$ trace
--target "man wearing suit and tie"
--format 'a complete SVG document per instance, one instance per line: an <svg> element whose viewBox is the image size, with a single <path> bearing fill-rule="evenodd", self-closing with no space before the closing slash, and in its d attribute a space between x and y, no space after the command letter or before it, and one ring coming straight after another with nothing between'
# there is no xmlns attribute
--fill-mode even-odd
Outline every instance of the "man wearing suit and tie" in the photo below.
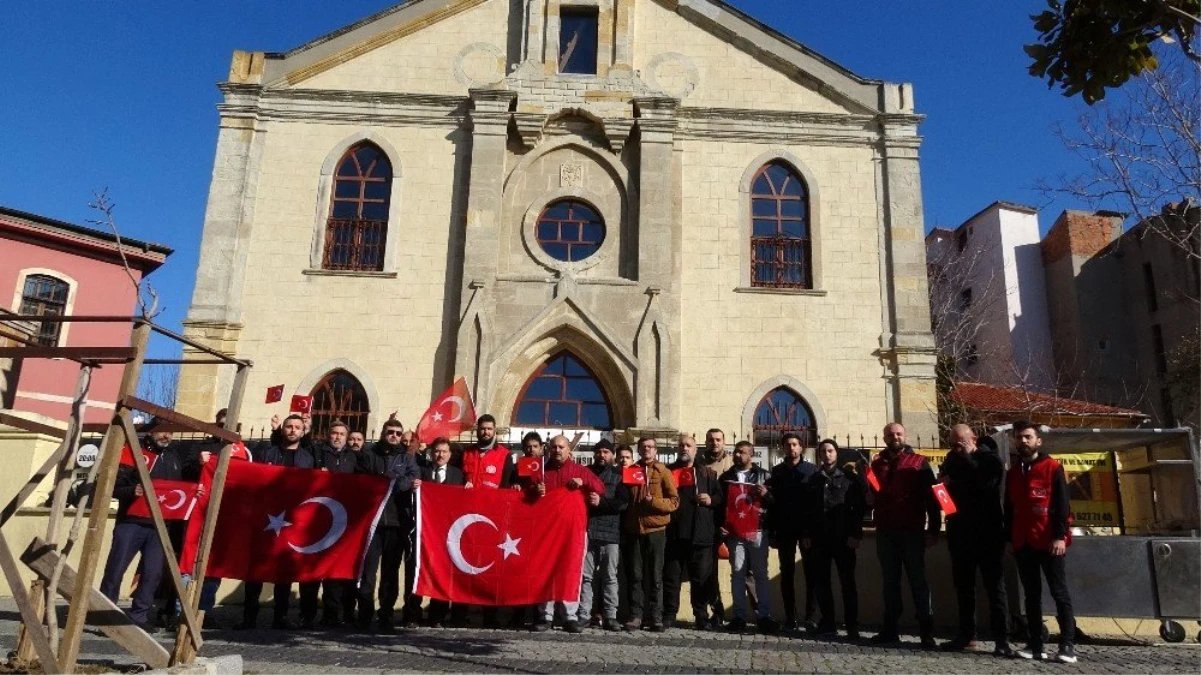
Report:
<svg viewBox="0 0 1201 675"><path fill-rule="evenodd" d="M421 481L425 482L463 486L466 481L462 470L449 464L452 455L450 441L444 437L439 437L430 444L430 465L420 468ZM431 600L426 619L429 625L440 626L446 621L450 608L450 603L437 600ZM412 594L412 589L408 589L410 592L406 601L406 623L414 622L419 615L423 598Z"/></svg>

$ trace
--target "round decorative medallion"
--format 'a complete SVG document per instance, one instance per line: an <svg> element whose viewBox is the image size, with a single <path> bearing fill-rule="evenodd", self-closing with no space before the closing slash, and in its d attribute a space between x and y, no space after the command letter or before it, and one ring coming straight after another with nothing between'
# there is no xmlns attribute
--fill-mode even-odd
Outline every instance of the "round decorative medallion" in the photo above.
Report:
<svg viewBox="0 0 1201 675"><path fill-rule="evenodd" d="M695 89L699 82L699 72L697 67L691 59L683 54L672 52L658 54L652 58L646 67L645 78L649 86L662 92L672 97L682 99L687 97Z"/></svg>
<svg viewBox="0 0 1201 675"><path fill-rule="evenodd" d="M501 49L490 43L478 42L467 45L456 56L454 62L454 73L456 78L460 83L469 88L487 87L501 82L505 76L505 57Z"/></svg>

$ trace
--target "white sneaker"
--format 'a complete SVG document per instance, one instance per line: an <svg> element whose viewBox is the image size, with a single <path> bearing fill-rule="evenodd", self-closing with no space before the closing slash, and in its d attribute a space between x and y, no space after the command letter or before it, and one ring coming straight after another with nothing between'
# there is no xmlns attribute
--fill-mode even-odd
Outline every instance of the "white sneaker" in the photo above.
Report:
<svg viewBox="0 0 1201 675"><path fill-rule="evenodd" d="M1077 663L1078 658L1075 654L1073 645L1069 644L1065 644L1060 646L1060 647L1054 658L1054 660L1061 663L1072 664Z"/></svg>
<svg viewBox="0 0 1201 675"><path fill-rule="evenodd" d="M1045 654L1041 648L1037 649L1028 646L1026 648L1017 650L1016 654L1019 658L1027 660L1039 660L1037 661L1045 660Z"/></svg>

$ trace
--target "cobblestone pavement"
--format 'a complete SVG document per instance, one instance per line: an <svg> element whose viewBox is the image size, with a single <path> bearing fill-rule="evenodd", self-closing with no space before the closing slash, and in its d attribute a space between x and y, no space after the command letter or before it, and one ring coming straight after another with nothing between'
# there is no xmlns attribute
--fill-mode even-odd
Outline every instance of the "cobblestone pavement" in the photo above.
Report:
<svg viewBox="0 0 1201 675"><path fill-rule="evenodd" d="M815 640L797 636L711 633L675 628L663 633L611 633L589 630L580 635L473 629L419 629L383 636L333 631L300 632L207 630L204 656L242 654L246 673L517 672L522 673L684 673L749 672L774 673L1030 673L1061 672L1090 673L1195 673L1201 670L1201 645L1149 645L1114 639L1076 647L1080 662L1074 666L999 659L990 654L992 643L980 642L978 652L951 654L922 652L911 637L901 646L883 648L851 643L842 638ZM82 649L83 660L110 663L117 667L132 665L132 659L113 643L89 629ZM0 634L9 650L13 644L18 620L11 600L0 601Z"/></svg>

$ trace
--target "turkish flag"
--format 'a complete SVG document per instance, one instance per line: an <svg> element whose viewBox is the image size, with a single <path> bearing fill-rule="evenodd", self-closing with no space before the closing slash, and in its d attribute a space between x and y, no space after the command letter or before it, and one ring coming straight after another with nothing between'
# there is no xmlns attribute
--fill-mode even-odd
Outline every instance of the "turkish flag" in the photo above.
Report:
<svg viewBox="0 0 1201 675"><path fill-rule="evenodd" d="M461 432L474 428L476 415L469 390L464 378L460 377L446 390L433 401L418 423L415 433L422 442L428 444L438 437L456 438Z"/></svg>
<svg viewBox="0 0 1201 675"><path fill-rule="evenodd" d="M311 413L313 402L313 396L293 395L290 406L290 412L295 413Z"/></svg>
<svg viewBox="0 0 1201 675"><path fill-rule="evenodd" d="M932 486L933 493L940 507L947 516L953 515L957 512L957 508L952 499L945 485L941 483L937 483Z"/></svg>
<svg viewBox="0 0 1201 675"><path fill-rule="evenodd" d="M538 604L551 601L576 602L579 597L587 527L587 510L580 490L554 489L537 499L527 499L521 491L470 490L455 486L424 482L418 491L417 546L419 553L414 594L450 602L494 606Z"/></svg>
<svg viewBox="0 0 1201 675"><path fill-rule="evenodd" d="M630 485L646 485L648 481L644 468L640 465L632 465L623 468L623 484Z"/></svg>
<svg viewBox="0 0 1201 675"><path fill-rule="evenodd" d="M378 476L290 468L239 461L230 462L206 576L265 582L307 582L328 579L358 580L367 546L390 493L391 481ZM202 481L210 486L217 462L205 463ZM190 567L196 551L189 551L183 557Z"/></svg>
<svg viewBox="0 0 1201 675"><path fill-rule="evenodd" d="M267 388L265 403L273 403L281 401L284 395L285 385L281 384Z"/></svg>
<svg viewBox="0 0 1201 675"><path fill-rule="evenodd" d="M752 539L760 529L760 520L761 506L757 486L744 483L729 483L727 487L727 498L725 514L725 528L733 536L745 539Z"/></svg>
<svg viewBox="0 0 1201 675"><path fill-rule="evenodd" d="M523 457L517 460L517 471L518 475L541 479L544 473L543 469L544 457Z"/></svg>
<svg viewBox="0 0 1201 675"><path fill-rule="evenodd" d="M673 474L677 487L687 487L696 485L696 475L695 468L690 467L674 469Z"/></svg>
<svg viewBox="0 0 1201 675"><path fill-rule="evenodd" d="M879 493L881 486L878 477L877 477L869 464L865 468L865 478L872 490Z"/></svg>
<svg viewBox="0 0 1201 675"><path fill-rule="evenodd" d="M185 481L178 481L153 478L152 482L157 500L164 520L188 520L195 506L199 484ZM126 513L130 516L148 518L152 517L147 497L143 495L132 503Z"/></svg>

